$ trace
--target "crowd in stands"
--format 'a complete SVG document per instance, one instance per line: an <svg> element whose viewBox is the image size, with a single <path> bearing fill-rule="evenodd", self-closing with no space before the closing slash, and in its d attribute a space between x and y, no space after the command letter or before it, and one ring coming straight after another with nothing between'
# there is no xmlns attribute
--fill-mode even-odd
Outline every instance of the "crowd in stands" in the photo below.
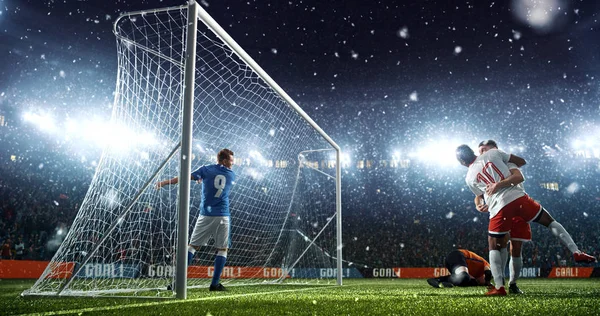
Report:
<svg viewBox="0 0 600 316"><path fill-rule="evenodd" d="M450 174L430 171L420 173L419 168L375 169L357 171L351 176L346 174L343 183L344 218L343 222L344 258L358 266L379 267L434 267L443 265L445 255L455 248L466 248L487 257L487 214L478 213L473 206L473 196L464 184L464 168ZM31 260L51 260L74 219L86 193L94 171L92 167L58 153L12 158L2 153L0 165L0 254L2 259ZM600 256L600 220L598 216L600 201L597 182L598 170L589 174L573 176L582 190L567 193L563 190L553 191L542 188L533 181L544 178L533 168L524 172L530 179L525 189L546 208L570 233L581 249L595 256ZM573 265L572 255L544 226L533 224L533 241L524 245L524 266L544 267ZM560 185L569 185L570 180Z"/></svg>
<svg viewBox="0 0 600 316"><path fill-rule="evenodd" d="M32 260L49 260L53 256L73 221L85 194L90 181L93 170L85 170L80 163L74 164L64 159L58 159L57 154L38 155L37 158L11 157L2 152L0 167L0 227L1 259Z"/></svg>

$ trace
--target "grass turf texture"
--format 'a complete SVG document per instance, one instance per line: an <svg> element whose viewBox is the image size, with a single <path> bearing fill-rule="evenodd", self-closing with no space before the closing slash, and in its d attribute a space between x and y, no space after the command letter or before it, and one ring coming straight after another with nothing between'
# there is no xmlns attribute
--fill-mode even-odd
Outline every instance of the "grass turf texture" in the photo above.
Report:
<svg viewBox="0 0 600 316"><path fill-rule="evenodd" d="M159 315L324 315L486 315L598 315L600 308L600 279L530 279L520 280L519 285L526 295L509 295L505 297L484 297L485 287L440 289L430 287L425 280L373 279L366 280L346 279L343 287L331 286L295 286L280 285L241 287L229 287L229 292L209 292L205 289L188 290L188 301L117 298L21 298L20 293L32 285L33 281L0 280L0 315L26 314Z"/></svg>

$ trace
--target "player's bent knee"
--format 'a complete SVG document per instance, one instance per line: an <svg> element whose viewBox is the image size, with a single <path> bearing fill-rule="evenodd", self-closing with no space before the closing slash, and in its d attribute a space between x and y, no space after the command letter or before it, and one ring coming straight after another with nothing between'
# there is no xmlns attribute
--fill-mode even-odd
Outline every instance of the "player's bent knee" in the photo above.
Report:
<svg viewBox="0 0 600 316"><path fill-rule="evenodd" d="M469 273L468 268L467 266L457 266L459 267L455 267L453 271L450 272L453 274L457 274L457 275L464 272L468 274Z"/></svg>
<svg viewBox="0 0 600 316"><path fill-rule="evenodd" d="M470 276L468 273L463 271L463 272L458 273L456 274L452 274L450 277L450 282L455 285L458 286L466 286L469 284Z"/></svg>
<svg viewBox="0 0 600 316"><path fill-rule="evenodd" d="M545 208L542 208L542 210L540 213L533 221L543 225L544 226L548 227L553 221L556 221L554 219Z"/></svg>

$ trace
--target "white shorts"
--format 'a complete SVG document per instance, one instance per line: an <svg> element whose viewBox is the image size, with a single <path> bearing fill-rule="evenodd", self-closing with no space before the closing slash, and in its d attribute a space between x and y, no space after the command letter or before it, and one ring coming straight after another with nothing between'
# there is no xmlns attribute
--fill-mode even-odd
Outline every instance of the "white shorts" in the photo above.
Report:
<svg viewBox="0 0 600 316"><path fill-rule="evenodd" d="M230 216L207 216L199 215L196 222L189 244L193 246L206 246L212 236L214 239L214 247L217 249L225 249L230 248L230 240L229 236L230 230Z"/></svg>

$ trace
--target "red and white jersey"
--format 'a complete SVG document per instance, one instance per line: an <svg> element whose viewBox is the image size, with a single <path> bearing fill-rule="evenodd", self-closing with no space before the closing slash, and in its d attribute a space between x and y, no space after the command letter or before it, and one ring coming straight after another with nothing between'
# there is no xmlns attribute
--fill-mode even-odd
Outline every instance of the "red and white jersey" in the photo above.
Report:
<svg viewBox="0 0 600 316"><path fill-rule="evenodd" d="M486 185L490 183L496 183L510 176L511 174L508 162L511 155L496 149L492 149L479 156L469 167L466 179L466 183L473 193L479 196L483 194L490 214L490 218L493 218L504 206L526 194L522 186L512 186L501 189L497 192L490 196L485 193ZM516 165L511 165L511 167L516 167Z"/></svg>

